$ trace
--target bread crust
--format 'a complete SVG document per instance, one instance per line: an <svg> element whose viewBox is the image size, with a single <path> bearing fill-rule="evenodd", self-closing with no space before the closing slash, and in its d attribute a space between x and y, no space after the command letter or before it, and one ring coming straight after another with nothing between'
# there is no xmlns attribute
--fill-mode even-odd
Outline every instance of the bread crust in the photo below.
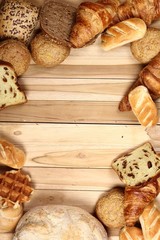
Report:
<svg viewBox="0 0 160 240"><path fill-rule="evenodd" d="M121 229L119 237L119 240L144 240L143 234L141 229L137 227L129 227L125 226L125 227Z"/></svg>

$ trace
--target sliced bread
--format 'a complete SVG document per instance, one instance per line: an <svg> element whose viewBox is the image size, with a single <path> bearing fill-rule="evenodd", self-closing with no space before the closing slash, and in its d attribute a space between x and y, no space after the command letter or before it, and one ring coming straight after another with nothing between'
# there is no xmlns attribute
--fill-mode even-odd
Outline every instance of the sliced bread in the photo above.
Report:
<svg viewBox="0 0 160 240"><path fill-rule="evenodd" d="M10 64L6 62L0 61L0 110L1 110L9 106L14 105L25 103L27 100L27 99L24 93L20 88L18 84L16 75L14 69Z"/></svg>
<svg viewBox="0 0 160 240"><path fill-rule="evenodd" d="M116 171L121 180L128 186L137 186L143 183L156 176L160 171L160 159L156 153L155 152L152 146L149 142L148 142L128 153L114 160L112 164L112 168Z"/></svg>

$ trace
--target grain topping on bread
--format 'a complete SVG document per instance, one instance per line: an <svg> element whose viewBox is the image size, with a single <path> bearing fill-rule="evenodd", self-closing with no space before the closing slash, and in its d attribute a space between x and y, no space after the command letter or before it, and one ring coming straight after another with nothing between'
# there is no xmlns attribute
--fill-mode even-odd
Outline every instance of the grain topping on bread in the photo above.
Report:
<svg viewBox="0 0 160 240"><path fill-rule="evenodd" d="M27 99L24 92L21 90L19 84L18 84L16 75L14 70L11 64L1 61L0 62L0 110L6 107L19 104L25 103L27 100Z"/></svg>
<svg viewBox="0 0 160 240"><path fill-rule="evenodd" d="M112 168L116 171L121 180L128 186L136 186L141 184L156 176L160 171L160 159L149 142L148 142L130 152L125 154L122 156L114 160L112 164Z"/></svg>

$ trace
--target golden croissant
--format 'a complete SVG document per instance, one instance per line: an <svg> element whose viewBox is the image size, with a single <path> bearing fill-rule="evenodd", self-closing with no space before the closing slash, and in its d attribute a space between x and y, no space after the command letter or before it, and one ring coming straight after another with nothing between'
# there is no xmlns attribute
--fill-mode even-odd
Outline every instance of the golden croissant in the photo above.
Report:
<svg viewBox="0 0 160 240"><path fill-rule="evenodd" d="M119 5L119 1L117 0L100 0L95 3L91 2L82 2L79 6L77 10L76 21L71 31L70 37L70 41L73 47L78 48L80 48L91 42L109 26L113 19L116 14L117 9Z"/></svg>

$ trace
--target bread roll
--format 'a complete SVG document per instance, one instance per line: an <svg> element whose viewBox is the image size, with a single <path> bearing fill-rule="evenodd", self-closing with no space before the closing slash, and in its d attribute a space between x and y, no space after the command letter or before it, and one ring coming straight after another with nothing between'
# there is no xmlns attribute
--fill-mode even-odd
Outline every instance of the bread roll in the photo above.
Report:
<svg viewBox="0 0 160 240"><path fill-rule="evenodd" d="M42 206L36 207L32 209L26 213L24 215L19 222L16 228L15 234L12 240L26 240L30 239L35 240L51 240L55 239L60 240L102 240L108 240L107 233L101 223L94 217L83 209L77 207L60 205L50 205L46 206Z"/></svg>
<svg viewBox="0 0 160 240"><path fill-rule="evenodd" d="M96 212L97 216L102 223L106 226L110 228L117 228L121 227L125 225L124 212L124 189L119 187L111 189L107 194L106 194L99 199L96 205Z"/></svg>
<svg viewBox="0 0 160 240"><path fill-rule="evenodd" d="M15 228L20 218L22 217L23 213L23 207L22 205L18 205L20 206L16 208L10 207L4 208L0 208L0 233L3 233L12 232Z"/></svg>
<svg viewBox="0 0 160 240"><path fill-rule="evenodd" d="M133 112L142 126L148 127L156 125L158 121L158 113L157 108L150 95L148 89L144 86L138 86L129 93L129 102L131 106L131 108Z"/></svg>
<svg viewBox="0 0 160 240"><path fill-rule="evenodd" d="M0 164L8 166L13 168L18 169L22 168L24 166L25 160L26 159L25 154L22 149L21 149L17 147L13 144L3 139L0 139Z"/></svg>
<svg viewBox="0 0 160 240"><path fill-rule="evenodd" d="M133 18L120 22L113 26L107 29L101 36L101 45L104 50L107 51L117 47L119 47L128 43L132 42L141 38L145 35L146 31L146 26L145 22L141 19L137 18Z"/></svg>
<svg viewBox="0 0 160 240"><path fill-rule="evenodd" d="M136 227L125 227L121 229L119 237L119 240L144 240L143 234L141 229Z"/></svg>

